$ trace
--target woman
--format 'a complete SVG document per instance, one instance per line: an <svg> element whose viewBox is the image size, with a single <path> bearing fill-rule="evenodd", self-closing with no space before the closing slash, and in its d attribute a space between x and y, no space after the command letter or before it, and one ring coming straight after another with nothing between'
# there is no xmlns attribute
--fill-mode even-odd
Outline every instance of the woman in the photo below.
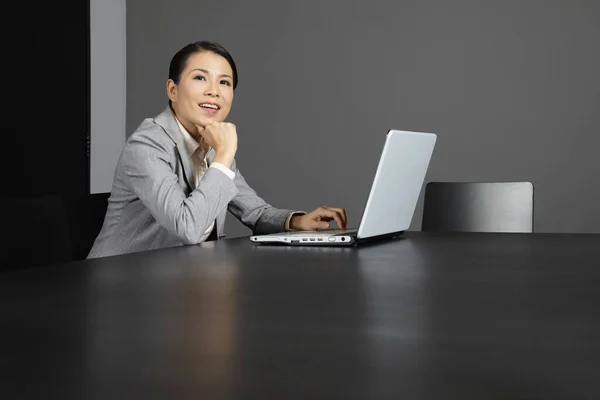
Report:
<svg viewBox="0 0 600 400"><path fill-rule="evenodd" d="M92 258L201 242L223 237L224 220L228 210L255 233L269 233L287 230L312 230L329 227L329 222L335 220L339 228L346 229L346 215L343 209L323 206L309 213L274 208L268 204L250 188L236 167L234 158L237 151L237 134L235 125L225 121L230 111L238 79L236 66L230 54L221 45L211 42L196 42L186 46L174 55L169 66L169 78L166 84L169 105L158 117L145 119L127 141L118 163L107 211L102 228L88 256Z"/></svg>

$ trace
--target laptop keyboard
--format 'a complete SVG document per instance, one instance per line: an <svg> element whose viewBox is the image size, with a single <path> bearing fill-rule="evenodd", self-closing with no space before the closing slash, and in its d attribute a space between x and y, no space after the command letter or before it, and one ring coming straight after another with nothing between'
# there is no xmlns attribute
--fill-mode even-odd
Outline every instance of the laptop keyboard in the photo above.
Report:
<svg viewBox="0 0 600 400"><path fill-rule="evenodd" d="M357 229L344 229L346 230L338 229L325 229L323 230L317 230L318 233L335 235L338 234L345 234L350 235L355 234L357 233Z"/></svg>

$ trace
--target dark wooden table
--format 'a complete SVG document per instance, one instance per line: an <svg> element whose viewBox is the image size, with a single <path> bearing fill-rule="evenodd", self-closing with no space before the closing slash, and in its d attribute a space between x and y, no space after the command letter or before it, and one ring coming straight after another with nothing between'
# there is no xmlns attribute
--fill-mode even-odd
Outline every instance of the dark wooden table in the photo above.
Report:
<svg viewBox="0 0 600 400"><path fill-rule="evenodd" d="M301 248L256 246L246 238L0 273L0 398L13 400L24 398L49 399L313 399L600 399L600 235L536 234L428 234L409 231L402 239L360 248Z"/></svg>

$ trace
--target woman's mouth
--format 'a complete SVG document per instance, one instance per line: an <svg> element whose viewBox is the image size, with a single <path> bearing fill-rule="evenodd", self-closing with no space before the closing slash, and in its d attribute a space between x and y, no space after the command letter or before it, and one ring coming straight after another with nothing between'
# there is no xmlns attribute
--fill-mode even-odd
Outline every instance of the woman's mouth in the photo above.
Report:
<svg viewBox="0 0 600 400"><path fill-rule="evenodd" d="M199 106L202 109L207 112L211 114L217 113L220 109L220 107L218 104L214 103L200 103Z"/></svg>

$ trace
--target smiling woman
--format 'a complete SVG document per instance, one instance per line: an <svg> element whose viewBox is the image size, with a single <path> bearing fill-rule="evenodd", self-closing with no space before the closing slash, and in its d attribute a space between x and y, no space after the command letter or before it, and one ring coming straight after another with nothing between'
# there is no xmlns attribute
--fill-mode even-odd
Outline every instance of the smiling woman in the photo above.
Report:
<svg viewBox="0 0 600 400"><path fill-rule="evenodd" d="M185 136L190 135L199 146L199 151L192 141L193 152L200 151L199 158L206 157L212 147L216 154L213 162L218 167L223 166L230 167L237 149L237 134L233 124L223 123L230 112L234 94L234 90L237 85L237 69L231 56L226 50L217 44L208 42L199 42L188 45L177 53L171 63L167 85L167 92L171 109Z"/></svg>
<svg viewBox="0 0 600 400"><path fill-rule="evenodd" d="M238 83L237 69L234 61L230 54L218 44L207 42L197 42L186 46L174 56L169 69L169 78L167 82L167 91L169 98L169 102L178 119L189 132L195 132L194 126L205 126L217 121L224 121L230 112L234 91ZM206 113L198 112L199 108Z"/></svg>
<svg viewBox="0 0 600 400"><path fill-rule="evenodd" d="M88 256L92 258L202 242L222 238L226 213L230 212L256 234L281 232L287 230L312 230L329 227L331 221L335 221L340 228L345 229L346 217L344 209L322 206L309 213L276 208L266 203L247 183L236 166L235 155L238 151L237 126L225 121L231 109L238 78L235 62L227 50L217 43L204 41L189 44L176 53L171 60L166 88L169 104L157 117L145 119L127 141L118 163L107 210L102 228Z"/></svg>

